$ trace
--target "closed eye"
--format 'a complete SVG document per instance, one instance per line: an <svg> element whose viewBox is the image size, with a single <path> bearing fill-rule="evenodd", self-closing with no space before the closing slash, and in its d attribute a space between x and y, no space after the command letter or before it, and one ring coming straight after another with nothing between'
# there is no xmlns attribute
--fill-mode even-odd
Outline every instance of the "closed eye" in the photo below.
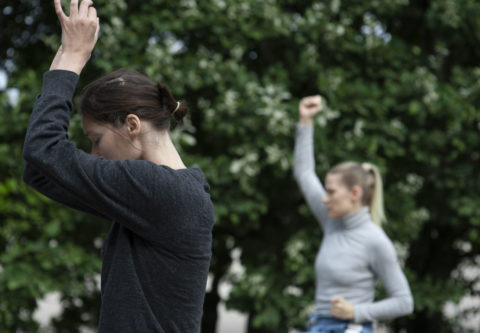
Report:
<svg viewBox="0 0 480 333"><path fill-rule="evenodd" d="M101 138L99 137L93 137L95 138L90 138L91 141L93 145L98 145L99 143Z"/></svg>

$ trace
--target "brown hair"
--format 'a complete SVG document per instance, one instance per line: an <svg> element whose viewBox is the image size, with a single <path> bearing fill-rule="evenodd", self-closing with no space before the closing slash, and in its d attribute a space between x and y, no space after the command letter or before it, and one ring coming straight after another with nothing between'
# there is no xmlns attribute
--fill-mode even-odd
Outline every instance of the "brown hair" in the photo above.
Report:
<svg viewBox="0 0 480 333"><path fill-rule="evenodd" d="M140 119L150 121L158 130L168 130L170 127L170 121L172 113L177 122L182 123L183 118L187 112L187 108L184 101L177 102L167 88L159 83L155 83L145 76L139 73L123 70L117 70L98 79L87 85L84 90L80 106L80 113L98 122L118 125L124 122L129 113L137 115Z"/></svg>
<svg viewBox="0 0 480 333"><path fill-rule="evenodd" d="M384 211L383 200L383 185L379 169L375 165L366 162L361 164L356 162L344 162L337 165L330 170L329 173L338 173L342 175L342 180L347 187L351 188L356 185L360 186L363 192L362 201L363 204L369 206L372 220L379 225L386 219Z"/></svg>

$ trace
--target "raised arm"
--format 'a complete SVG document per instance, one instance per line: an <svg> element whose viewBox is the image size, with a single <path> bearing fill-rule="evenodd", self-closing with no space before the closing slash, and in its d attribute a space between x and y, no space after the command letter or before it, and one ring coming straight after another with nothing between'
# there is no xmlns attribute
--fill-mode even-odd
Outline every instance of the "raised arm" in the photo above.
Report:
<svg viewBox="0 0 480 333"><path fill-rule="evenodd" d="M324 230L328 229L331 223L327 210L322 200L325 194L325 190L316 174L315 169L313 142L313 118L321 109L321 96L312 96L303 98L300 103L299 108L300 120L296 127L296 135L294 151L294 176L312 212Z"/></svg>
<svg viewBox="0 0 480 333"><path fill-rule="evenodd" d="M93 210L91 207L83 203L84 200L57 184L51 179L45 176L29 163L25 162L23 177L24 182L39 192L53 200L70 207L92 215L106 219L109 218L101 214L101 212Z"/></svg>
<svg viewBox="0 0 480 333"><path fill-rule="evenodd" d="M79 6L78 0L71 0L70 9L70 16L66 16L61 5L61 0L54 0L55 10L62 28L62 43L51 65L50 70L66 70L71 71L79 75L83 68L89 60L94 47L98 39L99 27L99 18L91 0L82 0Z"/></svg>
<svg viewBox="0 0 480 333"><path fill-rule="evenodd" d="M62 42L50 66L50 70L64 70L73 72L78 75L81 71L87 62L98 38L99 26L99 20L92 1L88 0L83 1L78 6L78 0L71 1L70 8L70 16L66 16L61 5L61 0L54 0L55 11L57 15L62 28ZM79 210L101 217L106 217L86 205L82 204L83 200L70 191L65 189L52 178L46 176L41 172L31 163L26 161L23 176L23 180L38 191L54 200ZM58 89L53 94L63 95L64 99L62 101L68 112L71 110L71 100L77 79L76 75L70 75L74 79L62 89ZM24 150L24 157L28 160L30 157L29 148L37 146L32 141L27 134ZM30 122L30 127L37 126L44 127L40 124L42 115L37 112L33 112ZM44 96L40 95L37 101L39 103L46 99ZM27 133L31 134L33 128L29 128ZM56 83L61 86L61 81Z"/></svg>
<svg viewBox="0 0 480 333"><path fill-rule="evenodd" d="M68 138L68 131L72 101L78 78L78 74L85 64L96 40L98 31L98 21L95 14L91 9L91 1L84 0L76 12L77 1L73 0L70 18L62 17L63 11L59 15L62 25L62 38L63 46L57 54L52 64L52 70L44 74L42 90L33 110L24 143L23 156L26 162L26 169L24 173L24 180L42 193L60 202L83 211L115 221L148 239L154 238L169 231L168 226L158 223L154 224L149 220L150 208L146 203L153 201L158 203L159 212L170 203L172 185L176 176L172 169L165 167L159 167L148 161L109 161L90 155L79 149ZM60 0L54 2L59 13ZM83 47L73 42L76 37Z"/></svg>
<svg viewBox="0 0 480 333"><path fill-rule="evenodd" d="M359 304L355 306L355 322L359 323L369 321L391 319L412 313L414 305L412 296L408 282L401 268L393 245L386 235L383 235L381 242L377 242L375 246L372 250L372 268L382 282L388 295L388 298L368 304Z"/></svg>

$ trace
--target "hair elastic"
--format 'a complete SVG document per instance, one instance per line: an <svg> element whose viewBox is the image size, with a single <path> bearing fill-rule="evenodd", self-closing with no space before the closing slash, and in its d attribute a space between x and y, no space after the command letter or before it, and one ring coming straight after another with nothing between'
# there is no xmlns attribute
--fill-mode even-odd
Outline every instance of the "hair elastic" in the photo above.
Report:
<svg viewBox="0 0 480 333"><path fill-rule="evenodd" d="M177 100L177 104L175 108L172 112L172 116L180 107L180 104L182 104L178 101Z"/></svg>
<svg viewBox="0 0 480 333"><path fill-rule="evenodd" d="M373 172L374 170L371 164L370 164L366 162L365 162L361 164L362 169L367 172Z"/></svg>

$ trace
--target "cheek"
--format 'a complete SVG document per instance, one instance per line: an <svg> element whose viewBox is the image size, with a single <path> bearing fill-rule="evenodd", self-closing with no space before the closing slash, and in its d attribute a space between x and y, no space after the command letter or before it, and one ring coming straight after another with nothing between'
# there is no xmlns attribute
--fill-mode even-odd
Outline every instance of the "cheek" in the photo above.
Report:
<svg viewBox="0 0 480 333"><path fill-rule="evenodd" d="M110 138L106 137L104 137L101 141L97 148L98 148L98 153L105 159L110 160L115 158L115 150L116 152L115 145L116 145L115 141L110 140Z"/></svg>
<svg viewBox="0 0 480 333"><path fill-rule="evenodd" d="M97 145L95 150L98 155L105 159L109 159L108 152L104 147L104 145L103 143L99 143L101 144Z"/></svg>
<svg viewBox="0 0 480 333"><path fill-rule="evenodd" d="M102 155L105 159L112 160L125 160L129 159L132 160L136 159L135 152L137 151L132 150L132 145L126 140L122 137L117 136L113 136L108 138L108 140L104 141L101 150Z"/></svg>
<svg viewBox="0 0 480 333"><path fill-rule="evenodd" d="M346 194L342 192L343 193L337 193L333 199L332 197L332 203L334 203L337 208L341 210L345 209L348 205L348 196L344 195Z"/></svg>

